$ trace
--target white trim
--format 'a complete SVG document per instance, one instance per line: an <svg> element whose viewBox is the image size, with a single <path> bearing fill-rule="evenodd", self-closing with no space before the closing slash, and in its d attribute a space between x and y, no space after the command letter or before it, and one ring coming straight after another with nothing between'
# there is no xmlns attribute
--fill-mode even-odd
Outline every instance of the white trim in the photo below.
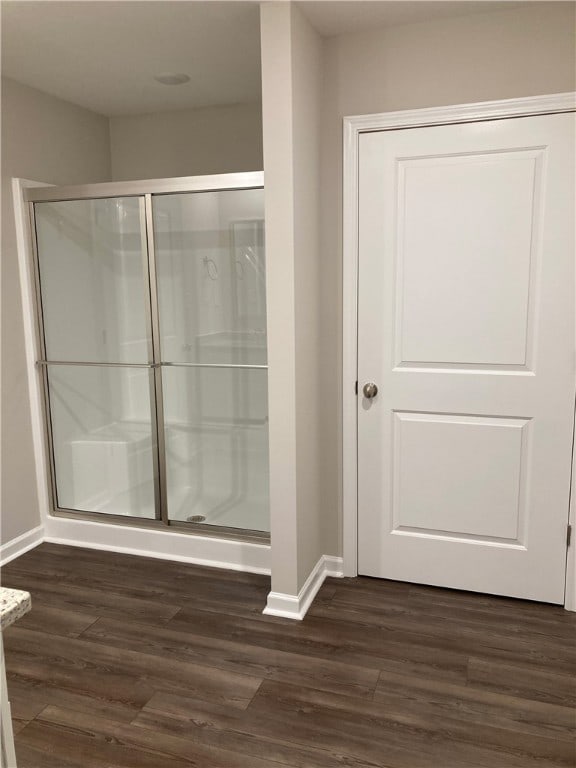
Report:
<svg viewBox="0 0 576 768"><path fill-rule="evenodd" d="M40 525L3 544L0 548L0 566L4 566L13 560L39 545L44 539L44 527Z"/></svg>
<svg viewBox="0 0 576 768"><path fill-rule="evenodd" d="M353 388L357 377L357 347L358 222L358 142L360 134L365 132L499 119L556 113L576 110L576 93L569 92L534 97L430 108L348 117L344 117L343 166L343 259L343 351L342 388L343 396L342 425L343 568L345 576L356 576L358 572L357 537L358 516L357 443L357 399ZM567 570L566 609L576 610L576 541L568 551ZM573 472L571 522L576 525L575 477Z"/></svg>
<svg viewBox="0 0 576 768"><path fill-rule="evenodd" d="M343 558L324 555L318 560L297 596L283 593L270 592L267 601L267 605L263 612L265 614L296 620L302 620L306 614L316 595L327 577L343 577Z"/></svg>
<svg viewBox="0 0 576 768"><path fill-rule="evenodd" d="M575 538L576 534L576 401L575 404L572 452L569 519L568 523L571 527L571 542L567 550L566 569L566 584L565 591L564 608L569 611L576 612L576 542ZM576 281L575 286L576 291Z"/></svg>
<svg viewBox="0 0 576 768"><path fill-rule="evenodd" d="M576 411L575 409L574 428L574 435L572 451L572 469L570 495L570 501L569 524L572 528L570 545L567 551L566 576L566 584L564 606L566 610L576 612L576 542L575 538L576 534Z"/></svg>
<svg viewBox="0 0 576 768"><path fill-rule="evenodd" d="M158 530L113 524L104 522L72 519L49 516L45 523L44 541L78 547L83 547L196 564L206 566L265 574L270 574L270 545L201 536L167 530Z"/></svg>
<svg viewBox="0 0 576 768"><path fill-rule="evenodd" d="M428 108L364 115L344 117L344 123L352 125L356 133L368 131L398 129L416 126L420 127L443 124L482 121L572 111L576 110L576 91L555 94L515 99L492 101Z"/></svg>
<svg viewBox="0 0 576 768"><path fill-rule="evenodd" d="M354 124L354 118L344 118L343 200L343 261L342 265L343 305L342 395L343 399L342 428L342 442L343 564L344 575L351 577L357 576L357 543L358 533L357 510L358 476L357 471L357 396L354 389L358 374L358 341L357 337L358 311L358 246L357 242L358 228L358 143L359 131Z"/></svg>
<svg viewBox="0 0 576 768"><path fill-rule="evenodd" d="M47 527L41 525L0 546L0 566L4 566L45 541L70 546L122 553L218 568L270 575L270 546L208 537L192 536L188 534L120 526L90 521L79 521L52 517Z"/></svg>
<svg viewBox="0 0 576 768"><path fill-rule="evenodd" d="M344 578L343 565L343 561L342 557L323 555L324 561L325 577L338 578Z"/></svg>
<svg viewBox="0 0 576 768"><path fill-rule="evenodd" d="M36 329L35 284L32 268L32 255L30 222L28 214L28 205L24 201L25 190L31 187L50 186L34 181L12 178L12 186L19 271L27 372L32 434L35 463L35 476L39 509L41 522L45 522L50 508L48 465L46 453L42 392L39 374L34 362L40 358Z"/></svg>

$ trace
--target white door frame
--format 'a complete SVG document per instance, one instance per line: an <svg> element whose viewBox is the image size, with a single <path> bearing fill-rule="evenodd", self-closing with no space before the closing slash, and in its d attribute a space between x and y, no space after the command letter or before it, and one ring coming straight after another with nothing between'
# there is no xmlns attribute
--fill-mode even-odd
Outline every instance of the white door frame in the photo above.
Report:
<svg viewBox="0 0 576 768"><path fill-rule="evenodd" d="M358 487L357 464L358 455L357 400L356 392L358 353L358 327L357 320L358 298L358 155L360 134L367 132L481 121L576 111L576 91L542 96L366 115L345 117L343 123L343 287L342 446L343 553L344 576L358 576L357 536L358 528ZM568 549L565 608L576 611L576 545ZM570 521L574 529L576 525L576 454L573 463Z"/></svg>

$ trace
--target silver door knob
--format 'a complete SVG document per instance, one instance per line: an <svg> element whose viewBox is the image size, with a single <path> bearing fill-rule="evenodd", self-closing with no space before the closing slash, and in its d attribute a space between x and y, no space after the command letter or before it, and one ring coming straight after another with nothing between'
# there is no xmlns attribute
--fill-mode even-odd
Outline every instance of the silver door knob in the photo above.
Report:
<svg viewBox="0 0 576 768"><path fill-rule="evenodd" d="M377 395L378 391L378 387L375 383L369 382L364 385L363 389L363 393L365 397L369 399L373 398Z"/></svg>

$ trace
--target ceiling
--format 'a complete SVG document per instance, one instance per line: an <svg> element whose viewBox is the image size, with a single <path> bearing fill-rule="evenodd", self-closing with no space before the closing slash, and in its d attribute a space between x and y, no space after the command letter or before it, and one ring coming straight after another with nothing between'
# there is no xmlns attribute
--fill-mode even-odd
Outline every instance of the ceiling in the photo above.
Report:
<svg viewBox="0 0 576 768"><path fill-rule="evenodd" d="M10 0L2 3L2 72L6 76L104 115L135 114L185 108L259 101L261 96L259 12L258 4L253 2L210 2L130 1ZM169 72L189 74L191 81L183 85L168 86L157 83L153 76Z"/></svg>
<svg viewBox="0 0 576 768"><path fill-rule="evenodd" d="M303 8L305 14L318 31L325 36L331 36L358 31L380 26L391 26L487 12L524 6L529 3L512 0L472 0L439 2L435 0L365 0L303 0L297 4Z"/></svg>
<svg viewBox="0 0 576 768"><path fill-rule="evenodd" d="M109 116L258 101L261 97L259 22L259 3L236 0L232 2L173 0L2 0L2 73L8 77L99 113ZM526 5L525 2L487 0L458 2L357 0L307 0L297 3L320 33L328 36L380 26L403 24ZM165 73L184 73L190 76L190 82L176 86L160 85L153 76Z"/></svg>

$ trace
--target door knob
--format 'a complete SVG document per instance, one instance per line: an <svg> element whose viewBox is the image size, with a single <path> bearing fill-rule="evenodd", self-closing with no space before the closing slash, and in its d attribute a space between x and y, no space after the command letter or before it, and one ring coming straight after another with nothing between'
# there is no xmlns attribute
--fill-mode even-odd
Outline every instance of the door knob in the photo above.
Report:
<svg viewBox="0 0 576 768"><path fill-rule="evenodd" d="M375 383L369 382L364 385L363 389L363 393L365 397L369 399L373 398L377 395L378 391L378 387Z"/></svg>

